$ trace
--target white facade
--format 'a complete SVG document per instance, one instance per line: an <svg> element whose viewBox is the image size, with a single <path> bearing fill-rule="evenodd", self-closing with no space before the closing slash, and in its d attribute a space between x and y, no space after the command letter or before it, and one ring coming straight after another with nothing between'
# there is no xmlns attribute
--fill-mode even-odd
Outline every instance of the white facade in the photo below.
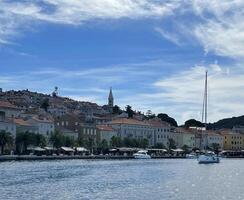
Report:
<svg viewBox="0 0 244 200"><path fill-rule="evenodd" d="M29 123L37 127L38 131L38 133L44 136L49 137L53 133L55 129L54 122L49 120L42 120L34 118L31 119L27 121L29 122Z"/></svg>
<svg viewBox="0 0 244 200"><path fill-rule="evenodd" d="M205 142L206 142L205 144L209 147L211 148L213 145L214 144L218 144L221 149L223 149L224 140L224 136L216 133L207 133L207 136L204 138L206 138Z"/></svg>
<svg viewBox="0 0 244 200"><path fill-rule="evenodd" d="M103 142L101 141L106 140L109 145L111 141L112 136L113 137L116 137L117 135L117 131L112 128L112 127L104 125L98 125L97 128L98 137L100 142Z"/></svg>
<svg viewBox="0 0 244 200"><path fill-rule="evenodd" d="M15 123L14 123L10 120L3 120L5 121L0 121L0 131L5 131L11 133L11 134L14 138L16 135L16 127Z"/></svg>
<svg viewBox="0 0 244 200"><path fill-rule="evenodd" d="M115 129L118 133L118 136L122 138L128 137L129 138L133 138L138 140L147 139L149 143L149 146L154 146L154 128L150 125L144 122L133 119L128 119L122 118L124 119L117 119L111 122L110 124L114 130Z"/></svg>
<svg viewBox="0 0 244 200"><path fill-rule="evenodd" d="M162 144L166 147L168 147L169 143L169 139L171 139L175 140L174 135L175 134L171 131L170 127L164 126L156 126L155 128L154 126L154 131L155 139L154 143L155 145L158 144Z"/></svg>

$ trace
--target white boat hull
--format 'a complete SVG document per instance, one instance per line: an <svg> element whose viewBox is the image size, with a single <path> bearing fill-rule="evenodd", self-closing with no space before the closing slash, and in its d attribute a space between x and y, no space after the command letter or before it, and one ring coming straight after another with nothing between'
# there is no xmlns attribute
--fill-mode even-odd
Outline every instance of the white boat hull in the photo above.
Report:
<svg viewBox="0 0 244 200"><path fill-rule="evenodd" d="M133 155L135 159L151 159L151 156L149 155L135 154Z"/></svg>
<svg viewBox="0 0 244 200"><path fill-rule="evenodd" d="M195 155L191 154L187 154L186 157L188 159L196 159L198 157Z"/></svg>
<svg viewBox="0 0 244 200"><path fill-rule="evenodd" d="M198 163L201 164L208 164L215 163L219 163L220 161L219 157L215 155L200 155L198 158Z"/></svg>

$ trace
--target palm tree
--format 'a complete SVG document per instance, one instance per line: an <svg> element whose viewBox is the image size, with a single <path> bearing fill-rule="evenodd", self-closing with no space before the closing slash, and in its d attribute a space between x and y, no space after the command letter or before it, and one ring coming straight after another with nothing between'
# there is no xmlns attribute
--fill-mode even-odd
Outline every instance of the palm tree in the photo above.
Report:
<svg viewBox="0 0 244 200"><path fill-rule="evenodd" d="M4 149L6 145L12 145L13 143L13 136L12 138L11 133L7 132L3 130L0 132L0 138L1 154L5 153L4 152Z"/></svg>

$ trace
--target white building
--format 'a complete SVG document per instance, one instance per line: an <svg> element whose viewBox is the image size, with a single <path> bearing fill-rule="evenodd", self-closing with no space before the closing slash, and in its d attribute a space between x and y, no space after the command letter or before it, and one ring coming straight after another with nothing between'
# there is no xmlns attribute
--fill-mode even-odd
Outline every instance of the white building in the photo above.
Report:
<svg viewBox="0 0 244 200"><path fill-rule="evenodd" d="M194 131L190 129L178 128L175 129L174 138L176 142L176 144L178 148L182 148L183 146L187 146L189 149L190 150L196 147L196 139Z"/></svg>
<svg viewBox="0 0 244 200"><path fill-rule="evenodd" d="M97 128L98 139L101 143L104 140L106 140L109 145L111 141L112 136L113 137L116 137L117 135L117 131L110 126L106 125L98 125L96 126Z"/></svg>
<svg viewBox="0 0 244 200"><path fill-rule="evenodd" d="M129 138L133 138L138 140L147 139L149 143L149 146L154 146L154 130L152 126L149 123L133 119L121 118L120 119L116 119L112 121L109 123L112 127L114 129L118 132L118 136L122 138L128 137Z"/></svg>
<svg viewBox="0 0 244 200"><path fill-rule="evenodd" d="M0 131L5 131L11 133L11 134L14 138L16 135L16 126L12 119L3 119L5 120L0 120Z"/></svg>
<svg viewBox="0 0 244 200"><path fill-rule="evenodd" d="M10 103L6 101L0 101L0 111L3 115L4 112L5 117L8 118L14 118L19 116L21 111L22 110L18 108Z"/></svg>
<svg viewBox="0 0 244 200"><path fill-rule="evenodd" d="M207 131L207 133L206 137L202 137L206 139L204 140L203 140L205 145L208 147L212 148L213 146L213 144L218 144L221 149L223 149L224 140L224 136L216 132L212 131Z"/></svg>
<svg viewBox="0 0 244 200"><path fill-rule="evenodd" d="M169 139L171 139L175 140L174 133L170 125L166 122L164 122L159 119L152 119L154 120L150 120L149 122L153 129L154 133L154 146L158 144L162 144L167 148L169 144Z"/></svg>
<svg viewBox="0 0 244 200"><path fill-rule="evenodd" d="M42 119L36 118L34 117L28 120L28 122L32 125L33 125L38 128L38 133L44 136L49 137L50 137L50 136L54 131L55 127L54 125L54 121L49 119L44 118Z"/></svg>

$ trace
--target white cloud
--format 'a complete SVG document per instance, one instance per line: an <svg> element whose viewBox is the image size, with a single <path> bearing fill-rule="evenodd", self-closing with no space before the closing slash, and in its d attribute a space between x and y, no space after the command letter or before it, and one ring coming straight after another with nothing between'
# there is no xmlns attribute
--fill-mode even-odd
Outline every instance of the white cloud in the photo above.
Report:
<svg viewBox="0 0 244 200"><path fill-rule="evenodd" d="M218 55L230 57L235 58L244 58L244 46L242 45L244 42L244 20L243 22L244 15L243 11L244 7L244 1L240 0L225 0L221 1L215 0L204 0L206 1L193 0L193 11L196 15L201 17L202 23L195 24L194 29L194 33L196 37L201 43L204 47L206 52L212 52Z"/></svg>
<svg viewBox="0 0 244 200"><path fill-rule="evenodd" d="M181 46L181 43L178 35L173 33L170 33L166 31L159 27L156 27L155 30L156 31L160 33L164 38L170 41L179 46L180 44Z"/></svg>
<svg viewBox="0 0 244 200"><path fill-rule="evenodd" d="M155 86L161 89L162 91L152 96L151 100L159 98L163 99L165 103L167 103L177 109L179 119L183 122L185 120L191 117L195 118L200 119L200 113L202 104L204 83L204 73L207 68L209 72L209 121L215 121L224 117L230 117L243 114L244 105L242 101L244 98L244 92L243 94L244 86L244 69L237 67L233 69L229 72L227 67L221 67L215 63L215 64L204 67L205 66L196 66L188 70L175 74L168 78L165 78L155 83Z"/></svg>
<svg viewBox="0 0 244 200"><path fill-rule="evenodd" d="M79 25L87 21L94 20L116 19L125 18L133 19L162 17L164 16L171 15L175 9L179 6L179 3L167 1L168 2L160 2L156 0L81 0L43 0L37 1L32 0L28 1L21 1L17 2L5 1L0 1L0 43L4 44L8 43L10 38L19 33L19 31L27 26L31 27L32 24L36 22L44 22L66 24Z"/></svg>

